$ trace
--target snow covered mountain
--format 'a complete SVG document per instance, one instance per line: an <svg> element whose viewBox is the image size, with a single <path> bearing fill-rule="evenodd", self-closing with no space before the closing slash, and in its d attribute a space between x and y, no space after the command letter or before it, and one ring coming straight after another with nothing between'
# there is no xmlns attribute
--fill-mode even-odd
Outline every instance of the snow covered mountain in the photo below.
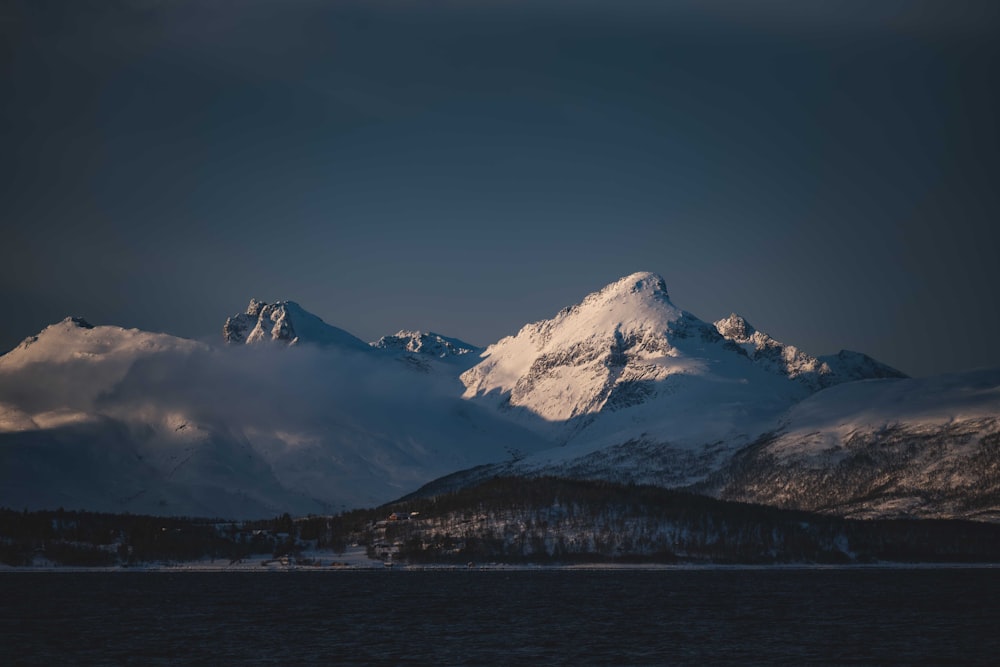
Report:
<svg viewBox="0 0 1000 667"><path fill-rule="evenodd" d="M642 481L671 485L695 483L770 426L781 413L816 390L847 378L817 359L757 332L737 315L712 325L674 306L661 277L651 273L635 273L585 297L581 303L564 309L551 319L527 325L517 334L489 346L482 355L483 361L462 375L466 398L484 404L562 445L517 463L517 470L582 476L640 477ZM866 366L852 366L864 374Z"/></svg>
<svg viewBox="0 0 1000 667"><path fill-rule="evenodd" d="M725 440L703 448L682 447L641 437L612 446L589 450L578 446L547 450L523 458L461 471L432 482L414 495L425 496L464 488L498 476L548 476L604 480L680 488L721 499L821 512L855 518L943 518L1000 521L1000 368L931 378L876 379L844 383L809 396L775 419L770 429L745 446L733 448Z"/></svg>
<svg viewBox="0 0 1000 667"><path fill-rule="evenodd" d="M462 375L466 398L492 403L502 411L551 428L565 441L594 422L598 415L608 414L656 402L666 404L672 395L682 401L705 380L724 393L751 381L766 383L780 405L806 394L800 387L758 371L739 347L727 342L713 327L671 304L663 279L652 273L638 273L626 277L586 297L580 304L563 309L552 319L527 325L516 335L503 339L484 350L482 362ZM736 394L759 393L737 388Z"/></svg>
<svg viewBox="0 0 1000 667"><path fill-rule="evenodd" d="M727 498L863 516L962 516L1000 520L998 444L1000 436L1000 378L997 371L915 381L859 352L817 357L772 339L735 314L711 324L673 305L661 276L636 272L484 349L439 334L403 331L368 344L286 300L269 305L253 299L245 312L226 319L221 346L68 318L43 330L0 358L0 506L244 517L332 511L386 502L441 477L431 489L455 488L499 474L564 476L683 487Z"/></svg>
<svg viewBox="0 0 1000 667"><path fill-rule="evenodd" d="M13 350L0 357L0 404L10 401L29 410L43 425L71 419L76 409L85 407L100 399L110 386L126 377L138 358L183 357L208 347L200 343L163 334L110 326L95 327L81 317L69 317L27 338ZM8 403L9 415L17 410ZM6 422L0 420L0 429Z"/></svg>
<svg viewBox="0 0 1000 667"><path fill-rule="evenodd" d="M482 363L463 374L467 398L487 405L562 444L519 459L452 474L425 489L425 493L464 486L499 475L550 475L689 488L730 499L867 516L955 516L1000 518L995 435L1000 416L997 373L915 381L864 354L847 351L819 358L765 335L736 314L710 325L672 305L661 277L639 272L588 296L580 303L487 348Z"/></svg>

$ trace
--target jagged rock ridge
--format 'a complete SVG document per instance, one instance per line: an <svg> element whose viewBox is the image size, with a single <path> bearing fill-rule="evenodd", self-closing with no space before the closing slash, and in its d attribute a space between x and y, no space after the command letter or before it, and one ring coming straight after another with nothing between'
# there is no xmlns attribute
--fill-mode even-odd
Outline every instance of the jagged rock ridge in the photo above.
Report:
<svg viewBox="0 0 1000 667"><path fill-rule="evenodd" d="M292 301L280 301L270 304L252 298L245 312L228 318L223 327L223 340L229 344L256 344L264 342L273 342L291 345L306 343L328 346L333 345L358 350L365 350L369 345L344 330L330 325Z"/></svg>
<svg viewBox="0 0 1000 667"><path fill-rule="evenodd" d="M433 332L426 332L401 330L394 335L382 337L371 344L373 348L419 354L441 359L447 359L451 357L473 356L482 349L455 338L449 338Z"/></svg>
<svg viewBox="0 0 1000 667"><path fill-rule="evenodd" d="M722 336L738 345L758 365L796 380L814 391L849 381L876 378L902 378L906 375L861 353L844 350L835 355L815 357L791 345L787 345L756 329L742 316L733 313L727 317L717 321L714 326Z"/></svg>

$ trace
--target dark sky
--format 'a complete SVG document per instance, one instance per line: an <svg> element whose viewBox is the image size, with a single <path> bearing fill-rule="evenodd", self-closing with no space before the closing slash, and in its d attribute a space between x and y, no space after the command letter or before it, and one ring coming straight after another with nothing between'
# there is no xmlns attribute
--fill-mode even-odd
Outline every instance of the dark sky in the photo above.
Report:
<svg viewBox="0 0 1000 667"><path fill-rule="evenodd" d="M0 351L66 315L194 337L218 337L225 317L243 309L250 297L291 300L367 340L404 328L430 329L483 345L553 313L612 280L638 270L661 272L676 304L709 321L738 311L763 331L814 354L859 349L916 376L1000 364L1000 230L1000 2L923 2L598 2L171 0L0 1Z"/></svg>

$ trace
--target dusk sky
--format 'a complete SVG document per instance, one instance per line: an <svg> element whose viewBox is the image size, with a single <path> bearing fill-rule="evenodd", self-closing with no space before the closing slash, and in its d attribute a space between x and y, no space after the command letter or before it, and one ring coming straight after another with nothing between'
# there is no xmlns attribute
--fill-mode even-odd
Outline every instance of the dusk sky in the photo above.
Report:
<svg viewBox="0 0 1000 667"><path fill-rule="evenodd" d="M816 355L855 348L916 376L1000 365L1000 2L876 2L435 1L1 0L0 5L0 353L64 316L219 341L224 319L244 309L249 299L289 299L367 341L403 328L431 330L484 346L624 275L641 270L663 274L674 304L710 321L737 311L764 332Z"/></svg>

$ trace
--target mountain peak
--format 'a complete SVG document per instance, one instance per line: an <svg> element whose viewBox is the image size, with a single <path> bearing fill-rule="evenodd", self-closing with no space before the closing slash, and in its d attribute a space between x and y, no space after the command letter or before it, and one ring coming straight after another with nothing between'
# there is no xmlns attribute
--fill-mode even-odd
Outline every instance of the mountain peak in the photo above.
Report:
<svg viewBox="0 0 1000 667"><path fill-rule="evenodd" d="M658 296L669 300L669 296L664 279L658 274L651 272L636 272L611 283L591 296L596 296L608 298L630 294L647 294L653 296Z"/></svg>
<svg viewBox="0 0 1000 667"><path fill-rule="evenodd" d="M248 306L245 312L248 315L254 317L259 317L261 312L268 304L255 298L251 298Z"/></svg>
<svg viewBox="0 0 1000 667"><path fill-rule="evenodd" d="M585 297L580 303L564 308L552 318L526 325L516 334L489 346L483 355L483 361L460 377L466 388L465 397L498 402L502 409L520 408L556 429L566 424L565 434L586 426L596 413L633 407L651 401L661 388L668 393L681 375L699 373L704 365L697 357L701 349L724 341L714 328L671 304L663 278L652 272L640 272L626 276Z"/></svg>
<svg viewBox="0 0 1000 667"><path fill-rule="evenodd" d="M443 359L465 355L476 356L469 353L479 352L479 348L458 339L446 337L433 332L426 332L401 330L394 335L382 337L370 345L375 348L421 354Z"/></svg>
<svg viewBox="0 0 1000 667"><path fill-rule="evenodd" d="M272 304L252 298L245 312L228 318L223 327L223 338L227 344L253 344L270 341L283 343L290 346L302 343L309 343L327 346L331 345L361 350L370 350L368 345L348 332L328 324L318 317L307 311L294 301L278 301Z"/></svg>
<svg viewBox="0 0 1000 667"><path fill-rule="evenodd" d="M843 349L835 355L820 356L819 360L828 365L841 381L850 381L866 379L877 379L892 378L897 379L908 378L906 374L863 353Z"/></svg>
<svg viewBox="0 0 1000 667"><path fill-rule="evenodd" d="M721 319L714 323L717 330L724 337L738 343L746 343L751 341L756 329L743 317L735 313L731 313L728 317Z"/></svg>
<svg viewBox="0 0 1000 667"><path fill-rule="evenodd" d="M74 317L69 317L64 320L67 324L72 324L79 328L86 329L93 329L94 326L82 317L78 316L72 316Z"/></svg>

